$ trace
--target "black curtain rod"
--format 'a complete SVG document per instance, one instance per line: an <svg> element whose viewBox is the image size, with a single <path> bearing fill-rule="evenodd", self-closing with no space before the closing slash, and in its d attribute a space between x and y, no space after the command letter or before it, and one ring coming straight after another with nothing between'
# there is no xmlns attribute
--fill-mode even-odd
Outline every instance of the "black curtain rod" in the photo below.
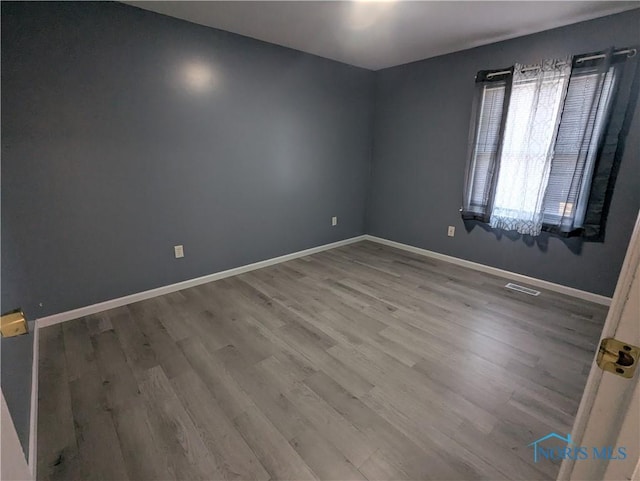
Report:
<svg viewBox="0 0 640 481"><path fill-rule="evenodd" d="M634 57L637 53L637 49L633 48L619 50L614 52L613 55L620 55L627 54L628 57ZM593 60L606 57L606 54L599 54L597 55L592 55L579 58L575 61L578 63L590 60ZM501 71L487 74L486 77L488 79L494 77L494 76L510 74L512 72L509 70L504 70L506 71ZM522 71L526 71L538 69L539 67L536 66L532 67L523 68Z"/></svg>

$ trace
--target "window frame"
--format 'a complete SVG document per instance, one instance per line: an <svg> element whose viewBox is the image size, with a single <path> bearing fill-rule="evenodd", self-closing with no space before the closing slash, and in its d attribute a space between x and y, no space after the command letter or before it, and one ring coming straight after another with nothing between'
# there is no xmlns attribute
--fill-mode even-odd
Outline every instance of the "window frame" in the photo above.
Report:
<svg viewBox="0 0 640 481"><path fill-rule="evenodd" d="M564 171L573 176L572 184L567 183L564 192L556 189L549 201L546 196L553 177L548 177L542 202L542 230L562 237L579 236L595 241L603 241L606 220L618 169L624 147L624 142L639 94L640 63L635 56L636 48L616 49L612 47L608 50L574 56L571 61L570 83L574 76L578 78L591 75L587 70L592 67L595 75L602 75L604 85L608 77L612 77L601 119L593 122L600 126L592 131L589 116L578 130L595 134L591 141L584 143L592 136L576 135L576 149L567 155L576 157L575 171L570 167ZM504 142L504 128L510 99L513 67L480 71L476 77L476 86L472 111L461 215L463 219L490 223L495 195L495 184ZM503 89L503 107L498 144L485 150L489 161L484 185L475 185L479 156L486 154L479 150L478 139L482 134L478 117L482 112L486 91L491 88ZM569 201L574 200L570 216L566 210L554 214L545 204L556 201L558 209L562 209L562 201L565 197ZM597 87L590 103L587 99L584 104L599 115L600 109L595 111L593 105L600 105L604 94L601 87ZM552 168L555 164L557 152L552 151ZM566 106L562 98L560 122ZM568 117L566 127L571 128L573 117ZM565 131L562 138L571 140L571 134ZM581 208L584 212L583 225L576 225L582 216ZM555 147L558 139L554 138L551 146Z"/></svg>

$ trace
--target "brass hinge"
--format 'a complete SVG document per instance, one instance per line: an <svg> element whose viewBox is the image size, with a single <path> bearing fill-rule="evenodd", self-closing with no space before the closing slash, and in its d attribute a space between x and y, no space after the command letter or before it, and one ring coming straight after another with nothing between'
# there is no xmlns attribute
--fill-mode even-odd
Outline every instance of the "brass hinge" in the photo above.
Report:
<svg viewBox="0 0 640 481"><path fill-rule="evenodd" d="M637 365L640 358L640 348L617 340L613 338L604 338L601 342L596 361L598 366L604 370L625 378L632 378L636 370Z"/></svg>
<svg viewBox="0 0 640 481"><path fill-rule="evenodd" d="M0 331L3 337L10 337L27 333L28 331L28 325L24 314L20 308L4 314L0 318Z"/></svg>

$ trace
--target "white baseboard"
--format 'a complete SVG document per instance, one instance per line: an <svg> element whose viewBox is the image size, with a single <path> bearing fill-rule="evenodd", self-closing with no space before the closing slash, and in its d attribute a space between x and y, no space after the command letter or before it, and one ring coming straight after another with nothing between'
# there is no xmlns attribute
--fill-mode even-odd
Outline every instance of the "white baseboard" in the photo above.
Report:
<svg viewBox="0 0 640 481"><path fill-rule="evenodd" d="M38 327L42 328L129 304L196 286L206 283L284 262L316 253L351 244L364 240L366 236L362 235L347 239L288 254L227 270L165 286L133 294L72 310L36 319Z"/></svg>
<svg viewBox="0 0 640 481"><path fill-rule="evenodd" d="M432 258L448 262L475 270L491 274L511 280L515 280L528 285L538 287L588 301L607 306L611 304L612 299L608 297L543 280L474 262L401 243L370 235L364 235L365 239L371 241Z"/></svg>
<svg viewBox="0 0 640 481"><path fill-rule="evenodd" d="M280 263L365 240L379 243L428 257L437 259L523 283L607 306L611 305L611 298L547 281L451 256L370 235L362 235L339 241L292 253L200 277L122 297L37 319L37 328L42 328L143 300L173 292Z"/></svg>
<svg viewBox="0 0 640 481"><path fill-rule="evenodd" d="M483 272L574 297L607 306L611 305L611 298L501 269L412 246L370 235L362 235L351 238L231 269L157 288L38 319L34 327L34 339L32 377L31 413L30 426L29 453L28 465L34 480L36 479L37 441L38 358L39 329L45 327L132 303L247 272L320 252L366 240L382 244Z"/></svg>
<svg viewBox="0 0 640 481"><path fill-rule="evenodd" d="M37 434L38 398L39 329L125 305L135 302L166 294L232 276L335 248L355 243L364 240L366 236L362 235L340 241L308 249L223 271L200 277L130 295L37 319L34 325L34 336L32 376L30 430L28 466L33 480L37 479Z"/></svg>
<svg viewBox="0 0 640 481"><path fill-rule="evenodd" d="M39 354L39 327L37 323L34 323L33 330L33 343L32 376L31 394L30 417L29 449L28 466L33 480L37 480L37 435L38 413L38 376Z"/></svg>

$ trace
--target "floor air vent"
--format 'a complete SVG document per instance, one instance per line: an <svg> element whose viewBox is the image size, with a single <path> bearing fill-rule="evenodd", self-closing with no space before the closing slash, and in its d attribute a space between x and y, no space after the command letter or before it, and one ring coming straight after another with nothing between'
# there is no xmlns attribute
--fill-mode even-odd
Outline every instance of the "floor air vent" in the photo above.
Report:
<svg viewBox="0 0 640 481"><path fill-rule="evenodd" d="M517 284L511 283L509 283L505 285L506 288L527 294L529 295L536 296L540 295L540 291L539 291L532 289Z"/></svg>

